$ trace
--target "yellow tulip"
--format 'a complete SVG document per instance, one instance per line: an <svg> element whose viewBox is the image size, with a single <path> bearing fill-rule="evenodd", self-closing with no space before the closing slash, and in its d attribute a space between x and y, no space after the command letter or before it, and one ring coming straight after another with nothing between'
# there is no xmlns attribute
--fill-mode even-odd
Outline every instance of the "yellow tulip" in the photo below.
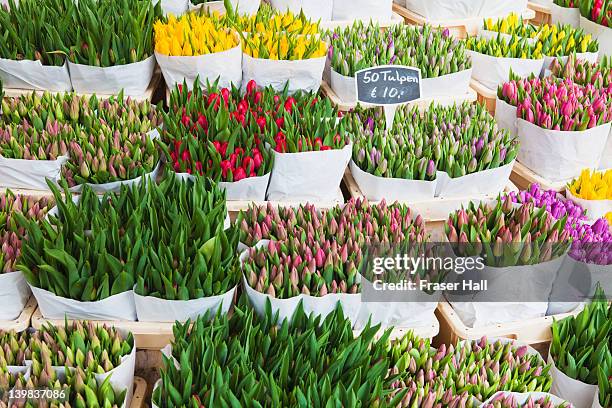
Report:
<svg viewBox="0 0 612 408"><path fill-rule="evenodd" d="M591 170L586 169L581 173L580 177L572 182L569 187L571 194L578 198L589 200L608 200L612 199L612 169L605 172L595 172L591 173Z"/></svg>

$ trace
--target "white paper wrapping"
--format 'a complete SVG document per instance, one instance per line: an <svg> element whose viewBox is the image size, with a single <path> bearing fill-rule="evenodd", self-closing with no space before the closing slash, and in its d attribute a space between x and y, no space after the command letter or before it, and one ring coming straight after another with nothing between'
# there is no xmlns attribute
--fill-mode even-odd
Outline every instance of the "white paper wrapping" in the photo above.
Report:
<svg viewBox="0 0 612 408"><path fill-rule="evenodd" d="M455 97L458 95L465 95L469 90L470 82L472 74L472 69L462 71L434 78L424 78L421 80L422 94L422 98L449 97ZM357 102L355 83L355 78L342 75L331 69L330 78L330 85L335 94L339 97L342 102L346 104Z"/></svg>
<svg viewBox="0 0 612 408"><path fill-rule="evenodd" d="M202 88L206 87L207 81L212 84L219 78L218 86L221 88L230 88L233 83L236 87L240 87L242 80L242 50L240 44L230 50L197 56L169 56L160 54L155 52L156 59L159 64L167 86L171 89L178 84L182 84L185 80L189 89L192 89L195 80L199 75L200 85Z"/></svg>
<svg viewBox="0 0 612 408"><path fill-rule="evenodd" d="M578 8L567 8L559 6L553 3L550 7L551 7L551 16L553 24L568 24L579 29L580 25L580 12Z"/></svg>
<svg viewBox="0 0 612 408"><path fill-rule="evenodd" d="M384 199L389 202L400 201L415 201L432 200L435 196L436 184L436 180L431 181L411 180L404 179L379 177L368 173L362 170L351 160L350 165L351 172L362 193L368 200L377 202Z"/></svg>
<svg viewBox="0 0 612 408"><path fill-rule="evenodd" d="M57 320L66 318L70 319L93 320L116 320L135 321L137 317L134 301L133 291L131 290L112 296L103 300L91 302L83 302L58 296L46 290L29 285L36 299L42 314L45 319Z"/></svg>
<svg viewBox="0 0 612 408"><path fill-rule="evenodd" d="M277 91L282 91L288 81L289 83L289 93L292 94L300 90L318 92L321 82L327 56L303 60L285 61L254 58L244 53L243 58L243 83L242 87L244 92L247 83L251 80L255 80L258 85L262 87L271 86Z"/></svg>
<svg viewBox="0 0 612 408"><path fill-rule="evenodd" d="M578 204L587 211L586 215L588 218L592 222L604 217L608 212L612 212L612 200L589 200L583 199L576 197L571 193L570 189L566 189L566 197L572 201Z"/></svg>
<svg viewBox="0 0 612 408"><path fill-rule="evenodd" d="M600 56L612 55L612 29L598 24L589 20L581 15L580 17L580 27L587 33L592 35L594 39L598 40L600 47L599 52Z"/></svg>
<svg viewBox="0 0 612 408"><path fill-rule="evenodd" d="M265 315L266 300L270 299L272 314L279 313L279 323L286 319L290 320L302 301L304 310L306 314L314 314L324 318L330 314L336 309L338 302L341 304L345 317L352 322L354 327L360 327L358 320L361 304L361 294L329 294L322 297L317 297L306 295L301 295L287 299L280 299L274 298L264 293L260 293L253 289L243 276L243 285L248 298L251 304L260 316Z"/></svg>
<svg viewBox="0 0 612 408"><path fill-rule="evenodd" d="M46 90L54 92L61 92L70 91L72 87L67 64L65 63L61 66L44 66L40 61L24 60L19 61L0 58L0 78L5 88L13 88L31 90Z"/></svg>
<svg viewBox="0 0 612 408"><path fill-rule="evenodd" d="M450 178L446 172L440 171L437 172L436 196L443 198L456 198L497 194L502 192L508 184L509 178L515 161L497 168L489 169L456 178Z"/></svg>
<svg viewBox="0 0 612 408"><path fill-rule="evenodd" d="M496 98L495 118L499 128L508 130L513 137L517 137L518 133L517 122L517 107L511 105L503 100L502 100L497 97Z"/></svg>
<svg viewBox="0 0 612 408"><path fill-rule="evenodd" d="M103 382L107 377L111 376L109 383L116 389L127 389L126 398L126 405L129 406L132 398L136 360L136 349L137 349L135 340L131 351L128 355L121 357L121 363L111 371L101 374L94 374L96 380L99 383Z"/></svg>
<svg viewBox="0 0 612 408"><path fill-rule="evenodd" d="M599 169L607 169L612 168L612 136L608 136L608 141L599 164ZM612 128L611 131L612 133Z"/></svg>
<svg viewBox="0 0 612 408"><path fill-rule="evenodd" d="M77 64L68 61L68 65L73 88L75 92L85 94L95 93L99 95L107 95L118 94L123 88L125 96L142 96L146 91L151 81L155 66L155 58L153 55L142 61L136 63L109 67L104 68Z"/></svg>
<svg viewBox="0 0 612 408"><path fill-rule="evenodd" d="M55 182L60 175L62 165L68 160L68 156L61 156L55 160L30 160L5 158L0 156L0 183L3 187L40 190L48 190L49 188L46 182L47 177Z"/></svg>
<svg viewBox="0 0 612 408"><path fill-rule="evenodd" d="M513 12L520 14L527 8L527 0L405 0L405 7L410 10L430 20L452 20L475 17L496 17L505 16Z"/></svg>
<svg viewBox="0 0 612 408"><path fill-rule="evenodd" d="M550 372L552 380L551 393L573 404L575 408L590 408L598 391L597 385L593 385L587 384L569 377L556 367L555 362L551 355L549 347L548 364L551 364Z"/></svg>
<svg viewBox="0 0 612 408"><path fill-rule="evenodd" d="M496 90L499 85L509 80L510 71L521 77L527 77L532 74L538 76L542 70L544 59L536 59L502 58L490 56L469 50L467 51L472 60L473 67L472 78L491 90Z"/></svg>
<svg viewBox="0 0 612 408"><path fill-rule="evenodd" d="M279 153L274 151L274 164L266 198L271 201L332 201L336 199L339 187L352 153L352 145L350 144L339 150L318 151L297 153Z"/></svg>
<svg viewBox="0 0 612 408"><path fill-rule="evenodd" d="M540 75L544 78L546 70L548 70L553 61L556 59L562 64L566 63L569 57L567 56L556 57L552 56L544 56L544 62L543 67ZM598 59L599 53L597 52L587 52L583 53L576 53L576 60L585 60L591 63L596 63Z"/></svg>
<svg viewBox="0 0 612 408"><path fill-rule="evenodd" d="M310 20L317 21L319 20L324 21L328 21L332 20L332 15L333 1L329 0L270 0L270 4L276 9L283 12L288 9L295 14L299 14L301 10Z"/></svg>
<svg viewBox="0 0 612 408"><path fill-rule="evenodd" d="M134 298L138 321L155 322L172 322L179 321L183 322L189 319L195 319L199 316L206 314L206 312L216 313L220 305L223 314L227 313L232 304L237 285L226 293L221 295L183 301L179 300L167 300L149 296L142 296L134 292Z"/></svg>
<svg viewBox="0 0 612 408"><path fill-rule="evenodd" d="M504 267L493 267L487 266L481 271L476 271L473 280L487 279L488 283L486 294L487 299L494 298L499 293L499 298L534 299L539 298L548 299L552 290L553 283L562 264L565 256L561 256L548 262L535 265ZM483 298L477 294L473 295L474 302L467 301L468 296L454 296L450 293L446 295L454 310L466 326L473 327L479 327L540 317L545 316L548 306L548 302L492 302L478 301ZM517 285L516 281L529 282L524 285Z"/></svg>
<svg viewBox="0 0 612 408"><path fill-rule="evenodd" d="M218 187L226 191L226 199L229 201L265 201L266 193L271 173L269 173L263 176L246 178L237 182L217 182ZM176 173L177 177L184 179L188 179L195 180L193 176L186 173Z"/></svg>
<svg viewBox="0 0 612 408"><path fill-rule="evenodd" d="M392 0L334 0L332 16L333 20L386 20L390 20L392 15Z"/></svg>
<svg viewBox="0 0 612 408"><path fill-rule="evenodd" d="M564 181L578 177L583 169L592 167L594 163L599 163L610 132L610 123L583 131L557 131L544 129L522 119L518 119L518 137L521 145L517 160L539 175L553 182Z"/></svg>
<svg viewBox="0 0 612 408"><path fill-rule="evenodd" d="M180 16L188 10L189 0L161 0L161 6L164 14L172 14L176 16ZM153 0L153 4L159 3L159 0Z"/></svg>
<svg viewBox="0 0 612 408"><path fill-rule="evenodd" d="M0 321L5 320L16 320L23 310L31 293L28 285L24 277L20 271L14 271L16 272L4 273L0 273L0 305L3 305L0 309Z"/></svg>
<svg viewBox="0 0 612 408"><path fill-rule="evenodd" d="M592 408L603 408L599 401L599 395L597 392L594 398Z"/></svg>
<svg viewBox="0 0 612 408"><path fill-rule="evenodd" d="M555 395L549 393L539 392L529 392L523 393L504 391L498 391L492 396L483 403L483 407L488 404L499 395L501 394L505 396L514 396L519 405L520 406L524 405L528 399L537 400L541 398L547 398L552 402L552 406L556 407L567 401Z"/></svg>
<svg viewBox="0 0 612 408"><path fill-rule="evenodd" d="M567 300L572 301L577 306L582 303L590 301L595 294L597 287L600 286L606 294L612 292L612 282L609 277L612 276L612 264L608 265L600 265L592 263L588 263L571 258L571 253L564 261L558 274L557 282L560 284L554 286L552 295L554 300ZM561 306L566 306L564 311L570 311L576 308L567 310L571 302L550 302L549 310L554 303L555 308L561 311ZM592 248L597 249L601 243L593 243ZM592 244L586 244L584 248L588 249ZM567 303L567 305L559 305L562 303Z"/></svg>
<svg viewBox="0 0 612 408"><path fill-rule="evenodd" d="M156 180L161 166L161 160L157 165L152 172L136 178L134 179L118 181L100 184L94 184L88 183L84 184L80 184L70 188L69 191L75 193L81 193L85 185L87 185L96 193L101 194L108 192L119 192L122 185L132 186L141 184L144 179L151 180Z"/></svg>

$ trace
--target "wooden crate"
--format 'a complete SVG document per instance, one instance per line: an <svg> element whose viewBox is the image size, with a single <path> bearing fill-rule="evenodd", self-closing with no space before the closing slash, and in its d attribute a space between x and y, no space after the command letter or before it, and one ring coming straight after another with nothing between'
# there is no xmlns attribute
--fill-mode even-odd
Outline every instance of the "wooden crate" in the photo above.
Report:
<svg viewBox="0 0 612 408"><path fill-rule="evenodd" d="M138 101L151 101L161 81L161 71L156 71L153 76L148 88L146 90L144 94L131 96L131 99ZM42 94L45 91L37 91L24 89L8 88L4 88L4 98L13 98L31 94L34 92ZM100 99L105 99L109 98L114 95L97 94L96 96ZM80 96L88 97L92 96L92 94L77 94Z"/></svg>
<svg viewBox="0 0 612 408"><path fill-rule="evenodd" d="M130 408L142 408L145 406L145 402L147 390L147 382L142 378L138 377L134 377L134 386L132 399L130 404Z"/></svg>
<svg viewBox="0 0 612 408"><path fill-rule="evenodd" d="M421 26L427 24L435 27L448 28L451 34L456 38L463 39L469 36L475 36L478 32L483 21L483 17L476 17L452 20L440 20L436 21L430 20L397 4L393 4L393 11L405 18L405 23ZM536 12L534 10L527 8L522 14L523 20L531 20L536 17Z"/></svg>
<svg viewBox="0 0 612 408"><path fill-rule="evenodd" d="M0 331L9 331L13 330L17 332L21 332L27 329L30 325L31 318L34 312L37 308L37 304L35 299L32 295L28 301L20 315L14 320L8 321L4 320L0 320Z"/></svg>
<svg viewBox="0 0 612 408"><path fill-rule="evenodd" d="M551 7L545 6L531 2L529 2L527 7L535 12L535 17L531 21L532 23L540 25L552 24Z"/></svg>
<svg viewBox="0 0 612 408"><path fill-rule="evenodd" d="M435 198L431 200L409 202L405 202L412 209L416 211L422 216L426 223L437 224L436 228L440 228L440 222L446 221L449 214L472 201L493 200L497 198L498 194L486 195L478 197L442 198ZM344 181L348 188L349 193L352 198L365 197L348 168L344 177ZM504 191L519 191L510 181Z"/></svg>
<svg viewBox="0 0 612 408"><path fill-rule="evenodd" d="M477 94L477 101L481 104L486 107L487 111L493 115L495 115L496 106L497 90L492 90L483 85L479 82L473 79L472 78L470 86Z"/></svg>
<svg viewBox="0 0 612 408"><path fill-rule="evenodd" d="M459 341L469 339L469 340L478 339L484 336L493 337L510 338L530 345L545 344L551 341L552 336L551 327L554 320L559 320L579 313L579 311L551 316L547 316L506 323L474 328L467 327L455 312L450 304L445 301L443 301L438 304L436 315L440 323L440 332L436 338L435 344L455 344Z"/></svg>
<svg viewBox="0 0 612 408"><path fill-rule="evenodd" d="M524 165L517 161L510 177L511 181L521 190L527 190L531 184L539 184L542 189L547 190L554 190L558 192L562 192L565 191L567 183L571 180L560 182L554 182L546 179L538 175Z"/></svg>
<svg viewBox="0 0 612 408"><path fill-rule="evenodd" d="M425 110L433 103L434 103L446 106L451 105L455 103L459 104L465 102L475 102L477 99L477 93L472 89L468 89L468 92L463 95L444 96L429 98L425 98L409 103L410 106L417 106L421 110ZM335 106L341 111L349 111L353 109L357 106L357 103L347 103L341 100L332 89L331 87L327 82L323 81L321 85L321 91L332 103Z"/></svg>

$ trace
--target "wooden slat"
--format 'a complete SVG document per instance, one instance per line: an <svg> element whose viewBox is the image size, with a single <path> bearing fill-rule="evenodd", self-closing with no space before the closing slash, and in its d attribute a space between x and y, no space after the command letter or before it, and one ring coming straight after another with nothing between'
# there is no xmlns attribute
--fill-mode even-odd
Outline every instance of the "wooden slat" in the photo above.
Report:
<svg viewBox="0 0 612 408"><path fill-rule="evenodd" d="M551 8L549 7L538 4L531 2L529 2L527 7L532 10L535 11L536 15L532 21L532 23L538 24L538 25L551 24L552 22Z"/></svg>
<svg viewBox="0 0 612 408"><path fill-rule="evenodd" d="M130 404L130 408L142 408L145 404L146 395L147 389L147 383L143 378L139 377L134 377L134 387L132 399Z"/></svg>

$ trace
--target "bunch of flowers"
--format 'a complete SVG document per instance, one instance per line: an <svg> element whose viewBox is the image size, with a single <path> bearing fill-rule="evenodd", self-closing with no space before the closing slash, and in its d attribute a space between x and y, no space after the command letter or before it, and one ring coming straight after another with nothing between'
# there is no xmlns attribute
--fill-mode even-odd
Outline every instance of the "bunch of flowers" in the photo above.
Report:
<svg viewBox="0 0 612 408"><path fill-rule="evenodd" d="M42 219L51 207L52 201L47 198L43 197L39 199L21 195L14 195L12 192L8 191L0 195L0 245L2 249L0 256L0 273L6 273L16 271L16 264L21 254L21 241L24 235L24 230L17 224L14 214L18 213L31 220L38 221Z"/></svg>
<svg viewBox="0 0 612 408"><path fill-rule="evenodd" d="M605 27L609 27L612 20L612 10L610 6L610 2L607 0L579 0L578 5L579 9L582 16L596 23Z"/></svg>
<svg viewBox="0 0 612 408"><path fill-rule="evenodd" d="M148 102L137 102L128 97L124 99L122 95L99 101L96 97L81 97L71 93L52 95L46 92L41 97L35 93L2 102L2 115L0 119L0 154L7 158L34 160L52 160L65 155L70 158L63 168L62 175L70 187L85 183L99 184L115 181L132 179L151 172L159 162L159 154L149 134L162 123L161 113Z"/></svg>
<svg viewBox="0 0 612 408"><path fill-rule="evenodd" d="M432 78L462 71L471 67L471 62L467 56L464 43L453 39L449 34L448 30L442 31L436 30L429 26L417 27L402 25L396 25L383 32L378 25L357 21L351 26L344 28L337 28L329 34L331 66L333 70L344 76L354 76L356 71L378 65L390 65L394 64L418 67L423 78Z"/></svg>
<svg viewBox="0 0 612 408"><path fill-rule="evenodd" d="M612 90L610 86L612 83L612 59L605 55L598 63L592 63L585 60L578 59L572 55L564 63L558 59L553 60L549 69L554 77L569 79L575 83L581 85L591 84L599 89L606 89L610 93Z"/></svg>
<svg viewBox="0 0 612 408"><path fill-rule="evenodd" d="M514 36L528 38L534 38L537 36L538 30L535 26L524 21L522 17L512 12L510 15L505 18L501 18L495 21L493 18L489 18L485 19L483 25L485 30L491 31Z"/></svg>
<svg viewBox="0 0 612 408"><path fill-rule="evenodd" d="M521 38L515 35L508 39L499 35L495 38L487 39L483 38L471 37L465 40L465 45L467 49L476 52L494 57L502 58L539 59L543 58L542 44L538 43L534 45L530 44L526 38Z"/></svg>
<svg viewBox="0 0 612 408"><path fill-rule="evenodd" d="M283 12L273 9L269 4L262 4L257 13L251 16L245 15L239 15L235 13L231 13L226 14L223 20L225 25L234 27L239 33L260 34L264 34L268 32L284 32L299 35L314 36L320 33L318 22L311 22L303 13L295 14L287 10Z"/></svg>
<svg viewBox="0 0 612 408"><path fill-rule="evenodd" d="M467 209L463 208L450 215L445 227L446 236L453 245L455 250L459 256L474 256L486 254L485 261L487 265L499 267L522 265L532 265L549 261L565 254L569 248L572 240L568 231L564 229L566 218L555 220L544 208L536 209L533 203L522 204L519 208L514 208L510 200L503 201L498 200L495 206L482 203L477 206L471 202Z"/></svg>
<svg viewBox="0 0 612 408"><path fill-rule="evenodd" d="M155 40L155 51L161 54L171 56L196 56L225 51L234 48L240 44L238 35L230 29L223 27L218 20L204 16L200 16L196 14L187 14L182 16L178 19L171 15L166 19L156 21L154 26Z"/></svg>
<svg viewBox="0 0 612 408"><path fill-rule="evenodd" d="M31 360L31 352L29 346L29 336L27 332L23 332L17 333L11 330L12 331L0 331L0 389L7 389L2 387L2 369L8 366L24 366L26 360Z"/></svg>
<svg viewBox="0 0 612 408"><path fill-rule="evenodd" d="M612 200L612 170L591 172L591 169L584 169L579 178L578 178L569 184L569 190L573 196L587 200Z"/></svg>
<svg viewBox="0 0 612 408"><path fill-rule="evenodd" d="M387 130L382 113L378 110L356 110L346 118L350 131L354 135L353 160L361 169L371 174L381 177L417 180L432 180L436 178L436 171L444 171L454 178L489 169L500 167L513 161L518 151L518 142L505 131L497 129L494 120L483 106L465 104L446 107L432 105L422 117L417 109L404 107L397 110L392 130Z"/></svg>
<svg viewBox="0 0 612 408"><path fill-rule="evenodd" d="M276 31L270 29L262 33L251 34L243 38L244 42L244 52L248 55L254 58L277 60L299 60L324 57L327 52L327 46L325 42L321 40L316 36L309 36Z"/></svg>
<svg viewBox="0 0 612 408"><path fill-rule="evenodd" d="M583 86L576 84L569 79L561 80L548 78L541 80L537 78L527 78L529 79L514 80L503 84L498 90L498 97L513 106L517 106L517 116L544 129L571 131L583 131L610 122L612 118L612 100L607 92L600 90L589 84Z"/></svg>
<svg viewBox="0 0 612 408"><path fill-rule="evenodd" d="M553 0L555 4L561 7L568 8L577 8L581 0Z"/></svg>
<svg viewBox="0 0 612 408"><path fill-rule="evenodd" d="M357 277L364 257L363 252L366 245L388 245L399 244L407 240L414 243L424 242L426 237L422 217L414 216L409 208L398 204L388 206L383 202L375 207L359 200L351 201L343 208L337 207L321 215L313 205L302 206L297 209L275 209L271 206L265 207L250 207L248 211L240 214L241 240L252 245L263 239L271 239L267 247L249 249L249 258L243 263L243 271L250 286L261 292L280 298L288 298L302 294L321 296L331 293L359 293L359 285Z"/></svg>
<svg viewBox="0 0 612 408"><path fill-rule="evenodd" d="M518 402L516 395L500 393L494 396L490 401L483 405L483 408L532 408L536 407L541 408L572 408L571 404L567 402L563 402L559 404L553 403L550 397L530 397L526 400L522 402Z"/></svg>

